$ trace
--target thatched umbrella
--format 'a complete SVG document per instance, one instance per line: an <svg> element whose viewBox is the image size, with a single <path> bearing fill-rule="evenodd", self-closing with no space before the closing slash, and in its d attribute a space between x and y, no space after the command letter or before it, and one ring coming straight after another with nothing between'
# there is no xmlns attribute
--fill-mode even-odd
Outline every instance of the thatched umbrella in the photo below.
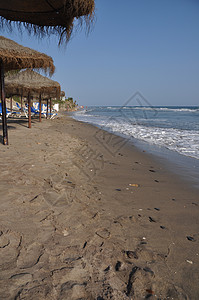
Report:
<svg viewBox="0 0 199 300"><path fill-rule="evenodd" d="M6 112L6 107L4 87L4 70L7 71L20 69L27 68L34 68L38 69L40 68L49 73L53 74L55 68L53 62L52 58L44 54L26 47L21 46L13 41L1 36L0 37L0 77L1 81L0 85L1 91L2 113L3 137L3 142L6 146L8 143L7 127Z"/></svg>
<svg viewBox="0 0 199 300"><path fill-rule="evenodd" d="M5 77L5 89L6 95L22 95L28 98L29 116L29 129L31 126L31 115L30 111L31 105L30 97L32 96L35 97L39 97L40 105L40 122L41 120L41 103L42 93L46 99L46 97L60 97L61 88L59 83L39 74L32 70L28 70L28 69L24 71L20 71L19 73L12 75L12 74Z"/></svg>
<svg viewBox="0 0 199 300"><path fill-rule="evenodd" d="M79 20L81 25L85 21L88 26L93 17L95 5L95 0L26 0L9 0L7 1L0 1L0 7L1 25L7 25L12 28L13 23L24 26L28 31L35 33L39 35L44 34L58 34L60 38L60 42L65 37L67 41L70 37L73 29L75 19Z"/></svg>
<svg viewBox="0 0 199 300"><path fill-rule="evenodd" d="M23 69L27 68L36 69L42 69L46 72L51 74L51 76L54 72L55 68L53 61L53 59L47 55L34 50L27 47L22 46L15 42L2 36L0 36L0 58L4 64L4 69L6 73L6 71Z"/></svg>
<svg viewBox="0 0 199 300"><path fill-rule="evenodd" d="M65 97L65 91L61 91L61 92L60 96L63 97Z"/></svg>

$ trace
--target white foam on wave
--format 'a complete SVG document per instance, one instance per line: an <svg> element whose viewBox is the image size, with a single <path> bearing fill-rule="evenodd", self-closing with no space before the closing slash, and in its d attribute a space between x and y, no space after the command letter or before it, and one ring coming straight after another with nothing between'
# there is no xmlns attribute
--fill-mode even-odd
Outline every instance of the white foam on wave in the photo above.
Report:
<svg viewBox="0 0 199 300"><path fill-rule="evenodd" d="M143 107L139 106L141 107L124 107L121 109L129 109L142 110L157 111L174 112L188 112L199 113L199 108L176 108L160 107Z"/></svg>
<svg viewBox="0 0 199 300"><path fill-rule="evenodd" d="M166 147L171 150L176 151L184 155L193 157L199 159L199 132L197 131L180 130L172 128L166 128L166 129L154 127L149 127L141 125L134 124L134 125L126 123L120 124L122 123L114 122L107 123L102 121L100 125L114 132L118 133L123 134L128 137L132 137L148 142L148 143Z"/></svg>
<svg viewBox="0 0 199 300"><path fill-rule="evenodd" d="M139 118L139 122L137 122L135 117L133 122L128 117L124 118L123 115L119 117L117 115L109 117L103 115L99 115L96 111L92 111L90 115L88 111L85 111L81 114L76 114L75 118L81 121L94 124L94 125L101 126L105 129L116 133L125 135L127 137L133 137L146 142L160 146L162 146L187 156L190 156L199 159L199 130L194 130L171 128L161 128L161 124L167 124L169 121L169 119L154 119L147 120L143 118ZM154 123L158 121L159 125L156 123ZM195 129L198 127L196 125Z"/></svg>
<svg viewBox="0 0 199 300"><path fill-rule="evenodd" d="M178 108L172 107L165 107L147 106L108 106L103 108L110 110L116 110L120 111L125 110L137 110L152 111L156 112L160 111L164 112L186 112L199 113L199 107L182 107Z"/></svg>
<svg viewBox="0 0 199 300"><path fill-rule="evenodd" d="M74 113L76 115L83 115L87 112L86 109L82 109L84 110L79 110Z"/></svg>
<svg viewBox="0 0 199 300"><path fill-rule="evenodd" d="M142 125L122 122L118 120L111 120L113 121L107 120L98 119L96 120L87 118L81 121L83 121L94 124L100 126L106 130L110 130L113 132L124 135L128 138L133 137L141 140L147 142L147 143L165 147L171 150L176 151L184 155L192 157L199 159L199 132L195 130L190 131L188 130L182 130L171 128L165 128L165 129L157 127L150 127Z"/></svg>

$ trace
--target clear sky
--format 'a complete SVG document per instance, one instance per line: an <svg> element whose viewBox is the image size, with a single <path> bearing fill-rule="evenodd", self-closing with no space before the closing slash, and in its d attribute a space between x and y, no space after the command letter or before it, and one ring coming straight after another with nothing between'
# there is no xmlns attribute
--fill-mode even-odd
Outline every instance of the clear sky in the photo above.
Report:
<svg viewBox="0 0 199 300"><path fill-rule="evenodd" d="M123 1L113 0L96 0L96 19L92 30L87 37L84 31L78 32L66 47L58 48L57 38L45 39L40 40L25 33L21 35L16 31L11 34L7 32L1 32L1 34L19 43L45 53L53 57L56 68L56 72L52 79L56 80L61 83L62 88L66 93L66 97L73 97L80 105L121 105L138 90L152 105L194 105L199 106L199 0L127 0Z"/></svg>

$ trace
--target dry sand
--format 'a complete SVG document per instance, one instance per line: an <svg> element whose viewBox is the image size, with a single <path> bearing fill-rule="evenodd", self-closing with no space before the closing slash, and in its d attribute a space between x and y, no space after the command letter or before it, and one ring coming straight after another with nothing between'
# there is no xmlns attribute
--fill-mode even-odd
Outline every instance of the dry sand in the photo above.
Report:
<svg viewBox="0 0 199 300"><path fill-rule="evenodd" d="M90 125L81 123L65 117L60 117L54 120L33 121L32 129L27 129L27 120L9 121L9 146L0 145L0 277L0 299L94 299L98 300L109 299L199 299L199 192L168 171L146 152L141 152L121 138L104 132Z"/></svg>

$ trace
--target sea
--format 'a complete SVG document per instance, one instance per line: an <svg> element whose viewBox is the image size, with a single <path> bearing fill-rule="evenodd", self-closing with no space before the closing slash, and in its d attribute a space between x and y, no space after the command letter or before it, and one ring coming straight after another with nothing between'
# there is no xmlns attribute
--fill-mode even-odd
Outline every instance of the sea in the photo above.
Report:
<svg viewBox="0 0 199 300"><path fill-rule="evenodd" d="M77 120L92 124L105 130L122 136L137 145L137 146L150 152L161 158L176 164L176 171L182 173L182 171L187 172L192 177L199 181L199 107L191 106L120 106L91 106L73 113L73 117Z"/></svg>

